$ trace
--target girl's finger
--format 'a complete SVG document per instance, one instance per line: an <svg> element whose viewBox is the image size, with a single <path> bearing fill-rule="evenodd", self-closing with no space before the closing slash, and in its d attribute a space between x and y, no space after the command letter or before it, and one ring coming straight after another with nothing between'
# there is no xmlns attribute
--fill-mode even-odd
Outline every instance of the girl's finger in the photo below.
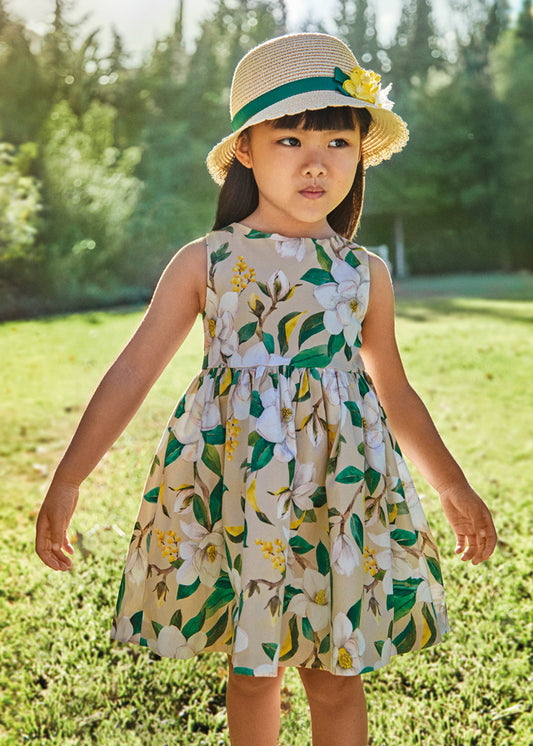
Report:
<svg viewBox="0 0 533 746"><path fill-rule="evenodd" d="M461 554L466 549L467 543L466 536L461 534L457 534L456 536L457 540L455 551L456 554Z"/></svg>

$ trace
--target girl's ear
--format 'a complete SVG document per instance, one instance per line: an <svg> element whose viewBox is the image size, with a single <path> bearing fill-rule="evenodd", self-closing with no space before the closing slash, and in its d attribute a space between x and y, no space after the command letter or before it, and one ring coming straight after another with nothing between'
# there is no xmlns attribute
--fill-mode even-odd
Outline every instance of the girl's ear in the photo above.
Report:
<svg viewBox="0 0 533 746"><path fill-rule="evenodd" d="M249 136L247 131L244 131L238 138L235 148L235 156L240 163L247 168L252 168L252 162Z"/></svg>

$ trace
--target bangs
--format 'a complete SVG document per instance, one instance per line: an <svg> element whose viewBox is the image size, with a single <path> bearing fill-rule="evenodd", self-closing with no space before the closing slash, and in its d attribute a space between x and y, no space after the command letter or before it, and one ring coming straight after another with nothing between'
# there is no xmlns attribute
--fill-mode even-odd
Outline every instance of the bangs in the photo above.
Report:
<svg viewBox="0 0 533 746"><path fill-rule="evenodd" d="M358 118L355 107L340 106L338 107L329 107L317 110L306 110L297 114L283 116L271 122L273 128L288 129L295 129L301 125L304 130L313 130L317 131L326 130L352 130L356 129L356 122Z"/></svg>

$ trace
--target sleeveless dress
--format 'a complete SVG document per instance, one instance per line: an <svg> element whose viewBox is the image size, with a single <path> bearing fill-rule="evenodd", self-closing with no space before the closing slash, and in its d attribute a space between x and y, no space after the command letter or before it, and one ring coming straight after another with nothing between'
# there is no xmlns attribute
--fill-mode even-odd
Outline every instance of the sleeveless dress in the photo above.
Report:
<svg viewBox="0 0 533 746"><path fill-rule="evenodd" d="M279 666L312 667L345 676L377 670L393 656L437 644L448 627L438 552L413 483L360 356L361 328L369 297L368 253L343 236L319 240L260 233L236 222L207 236L207 299L203 317L205 353L201 372L192 380L171 417L153 461L127 555L111 636L117 640L147 646L158 655L182 659L213 650L231 654L235 672L252 676L275 676Z"/></svg>

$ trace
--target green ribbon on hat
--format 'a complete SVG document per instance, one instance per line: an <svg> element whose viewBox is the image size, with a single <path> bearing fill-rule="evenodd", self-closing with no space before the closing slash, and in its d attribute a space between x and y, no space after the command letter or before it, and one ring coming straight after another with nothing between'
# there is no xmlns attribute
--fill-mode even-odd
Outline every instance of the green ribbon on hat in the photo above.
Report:
<svg viewBox="0 0 533 746"><path fill-rule="evenodd" d="M339 68L335 68L335 77L317 76L295 80L277 87L259 96L248 103L239 110L232 119L232 128L235 133L252 117L263 110L290 97L309 92L326 90L338 92L350 98L350 94L343 88L343 82L350 77Z"/></svg>

